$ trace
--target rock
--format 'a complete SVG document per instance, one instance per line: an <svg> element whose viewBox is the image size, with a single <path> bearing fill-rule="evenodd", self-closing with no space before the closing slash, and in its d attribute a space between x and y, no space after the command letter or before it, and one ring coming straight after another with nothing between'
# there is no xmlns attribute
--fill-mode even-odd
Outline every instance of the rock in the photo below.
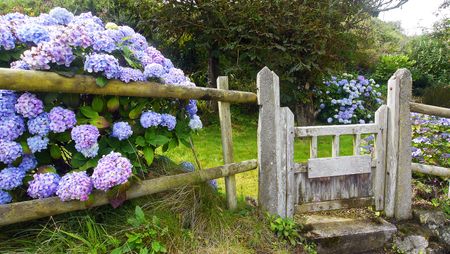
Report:
<svg viewBox="0 0 450 254"><path fill-rule="evenodd" d="M394 240L394 245L397 250L398 251L402 253L411 254L422 254L426 253L426 249L429 245L428 241L425 237L418 235L412 235L410 236L405 236L404 238L396 237Z"/></svg>
<svg viewBox="0 0 450 254"><path fill-rule="evenodd" d="M447 246L447 248L450 248L450 220L446 218L443 212L438 210L423 210L415 209L413 212L415 219L421 224L431 230L431 231L439 240L441 242Z"/></svg>

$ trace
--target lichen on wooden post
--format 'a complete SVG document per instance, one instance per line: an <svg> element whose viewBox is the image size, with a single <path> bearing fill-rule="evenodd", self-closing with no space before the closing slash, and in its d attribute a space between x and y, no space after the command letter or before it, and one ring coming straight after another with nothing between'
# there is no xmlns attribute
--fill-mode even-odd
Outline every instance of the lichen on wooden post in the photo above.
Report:
<svg viewBox="0 0 450 254"><path fill-rule="evenodd" d="M224 164L228 164L233 162L233 150L232 131L231 118L230 107L230 103L218 101L218 105L219 115L221 131L222 147L223 158ZM236 176L233 175L225 177L225 182L226 196L228 208L232 210L236 209L237 205L236 188L236 182L235 177ZM224 76L220 76L217 80L217 89L227 90L229 89L228 82L228 77Z"/></svg>
<svg viewBox="0 0 450 254"><path fill-rule="evenodd" d="M388 97L387 99L388 113L387 152L387 162L386 166L387 170L386 183L385 208L385 212L388 217L394 217L399 220L408 219L412 216L411 208L412 202L411 171L411 133L410 106L412 83L411 73L406 69L400 69L388 80Z"/></svg>

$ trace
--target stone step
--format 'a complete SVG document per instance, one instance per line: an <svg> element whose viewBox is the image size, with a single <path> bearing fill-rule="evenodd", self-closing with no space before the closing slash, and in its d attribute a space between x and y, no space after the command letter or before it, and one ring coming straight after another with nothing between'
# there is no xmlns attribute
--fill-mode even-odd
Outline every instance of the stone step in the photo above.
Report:
<svg viewBox="0 0 450 254"><path fill-rule="evenodd" d="M395 226L380 218L375 220L367 219L355 219L336 216L311 214L306 216L305 227L307 231L306 238L313 241L317 244L317 249L319 254L336 253L381 253L377 251L383 248L383 246L391 240L393 235L398 230Z"/></svg>

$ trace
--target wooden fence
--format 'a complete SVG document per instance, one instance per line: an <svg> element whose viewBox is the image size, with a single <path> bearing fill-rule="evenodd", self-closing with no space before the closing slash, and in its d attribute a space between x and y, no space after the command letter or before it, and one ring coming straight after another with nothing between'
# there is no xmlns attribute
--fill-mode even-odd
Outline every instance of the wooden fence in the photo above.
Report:
<svg viewBox="0 0 450 254"><path fill-rule="evenodd" d="M220 119L224 165L219 167L207 169L190 173L162 177L155 179L145 180L131 187L127 192L127 199L135 198L150 194L155 193L190 184L198 183L217 178L225 177L226 196L228 208L235 209L237 205L235 174L257 169L257 161L253 160L233 163L232 137L230 103L256 103L257 98L255 93L228 90L228 77L218 77L218 89L209 88L166 85L153 82L137 82L126 84L116 80L111 80L105 88L97 87L94 77L79 75L69 78L51 72L29 71L0 68L0 89L20 91L108 95L124 96L211 100L215 100L219 102ZM0 205L0 226L88 208L84 202L75 201L63 202L56 197L51 198L39 199L2 205ZM108 203L105 192L95 191L94 196L94 203L89 206L100 206Z"/></svg>

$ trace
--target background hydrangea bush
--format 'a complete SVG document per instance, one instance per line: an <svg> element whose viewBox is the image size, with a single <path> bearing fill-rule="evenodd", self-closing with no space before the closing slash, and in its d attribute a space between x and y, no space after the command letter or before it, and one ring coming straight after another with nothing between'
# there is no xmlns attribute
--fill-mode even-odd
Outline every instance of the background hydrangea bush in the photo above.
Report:
<svg viewBox="0 0 450 254"><path fill-rule="evenodd" d="M349 124L368 123L374 121L374 112L383 104L381 88L373 79L368 79L363 76L356 76L344 73L342 76L338 77L333 76L331 79L323 82L323 86L319 89L315 90L317 106L319 113L318 119L325 123L332 124Z"/></svg>
<svg viewBox="0 0 450 254"><path fill-rule="evenodd" d="M159 148L165 152L181 144L190 145L189 139L192 132L202 127L195 100L177 100L47 93L40 94L0 90L0 204L32 198L44 198L56 195L63 201L74 200L87 201L93 189L124 193L133 175L144 177L155 156L155 150ZM105 25L101 20L90 13L83 13L77 16L62 8L55 8L47 14L31 17L18 13L12 13L0 17L0 63L8 62L13 69L36 70L49 70L68 76L79 74L94 75L99 86L106 86L109 79L117 79L126 82L151 80L170 85L195 86L188 78L157 50L148 44L145 38L128 27L109 23Z"/></svg>

